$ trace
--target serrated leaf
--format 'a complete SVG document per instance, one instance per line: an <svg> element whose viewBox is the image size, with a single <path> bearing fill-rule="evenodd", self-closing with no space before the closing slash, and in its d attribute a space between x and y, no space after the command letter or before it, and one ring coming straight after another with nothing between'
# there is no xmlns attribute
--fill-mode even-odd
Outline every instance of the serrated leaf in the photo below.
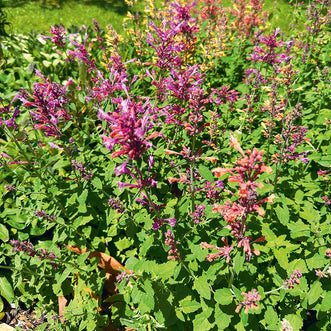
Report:
<svg viewBox="0 0 331 331"><path fill-rule="evenodd" d="M88 190L86 189L84 189L82 193L77 197L77 202L82 205L84 204L87 198L88 194Z"/></svg>
<svg viewBox="0 0 331 331"><path fill-rule="evenodd" d="M209 330L211 329L213 325L208 321L208 317L205 314L207 313L203 312L199 314L198 314L193 321L193 329L196 330Z"/></svg>
<svg viewBox="0 0 331 331"><path fill-rule="evenodd" d="M245 254L243 254L239 252L237 252L237 253L234 259L233 258L234 266L234 271L237 273L235 274L239 274L242 269L243 266L245 261Z"/></svg>
<svg viewBox="0 0 331 331"><path fill-rule="evenodd" d="M218 328L218 330L227 330L227 328L230 324L232 316L223 312L219 307L216 307L214 317L215 315L215 322Z"/></svg>
<svg viewBox="0 0 331 331"><path fill-rule="evenodd" d="M61 159L57 161L52 167L54 170L58 169L63 168L70 165L70 162L69 161L64 159Z"/></svg>
<svg viewBox="0 0 331 331"><path fill-rule="evenodd" d="M198 169L201 176L207 180L211 182L214 182L214 176L210 169L207 167L203 165L200 165Z"/></svg>
<svg viewBox="0 0 331 331"><path fill-rule="evenodd" d="M278 316L276 312L273 307L269 306L268 306L264 316L265 320L268 325L272 325L277 324L278 320Z"/></svg>
<svg viewBox="0 0 331 331"><path fill-rule="evenodd" d="M214 296L215 301L220 304L222 305L226 305L230 304L233 300L233 296L230 290L231 289L225 288L224 289L220 289L215 291Z"/></svg>
<svg viewBox="0 0 331 331"><path fill-rule="evenodd" d="M289 222L289 211L286 205L285 204L281 205L283 206L277 205L275 209L274 209L278 218L281 223L285 225L285 224Z"/></svg>
<svg viewBox="0 0 331 331"><path fill-rule="evenodd" d="M313 205L307 205L303 207L303 211L299 213L299 216L304 219L311 223L317 222L318 221L320 217L318 211L313 208Z"/></svg>
<svg viewBox="0 0 331 331"><path fill-rule="evenodd" d="M276 258L277 259L279 264L282 268L286 270L288 265L288 259L287 252L285 248L279 248L274 251L274 254Z"/></svg>
<svg viewBox="0 0 331 331"><path fill-rule="evenodd" d="M243 299L243 295L242 295L240 290L233 285L232 284L232 289L235 295L237 300L239 300L241 302Z"/></svg>
<svg viewBox="0 0 331 331"><path fill-rule="evenodd" d="M188 314L196 311L201 308L201 304L196 301L191 299L191 296L190 296L180 301L180 305L183 309L183 312L186 314Z"/></svg>
<svg viewBox="0 0 331 331"><path fill-rule="evenodd" d="M325 296L322 301L321 304L320 310L323 311L327 311L331 309L331 291L328 291L325 295Z"/></svg>
<svg viewBox="0 0 331 331"><path fill-rule="evenodd" d="M308 300L310 305L314 304L321 296L321 295L323 292L323 290L321 284L319 280L315 281L313 285L312 285L308 294Z"/></svg>
<svg viewBox="0 0 331 331"><path fill-rule="evenodd" d="M206 276L202 276L200 277L194 281L194 287L200 295L208 300L211 298L211 293L210 288L208 282L208 280Z"/></svg>
<svg viewBox="0 0 331 331"><path fill-rule="evenodd" d="M96 188L101 190L103 186L102 183L102 182L99 177L95 177L92 179L92 183Z"/></svg>
<svg viewBox="0 0 331 331"><path fill-rule="evenodd" d="M143 293L141 297L141 299L139 303L139 308L141 311L141 313L145 313L150 311L154 309L155 302L154 300L154 296L148 295L150 294Z"/></svg>
<svg viewBox="0 0 331 331"><path fill-rule="evenodd" d="M14 292L12 286L6 277L0 275L0 294L6 299L9 304L13 303L15 297Z"/></svg>
<svg viewBox="0 0 331 331"><path fill-rule="evenodd" d="M286 315L285 318L290 324L293 329L293 331L298 331L302 330L303 322L302 318L300 316L293 314L288 314L290 315Z"/></svg>
<svg viewBox="0 0 331 331"><path fill-rule="evenodd" d="M9 232L7 228L2 224L0 224L0 240L5 242L9 240Z"/></svg>
<svg viewBox="0 0 331 331"><path fill-rule="evenodd" d="M88 250L87 252L83 253L82 254L78 256L77 261L76 261L78 266L82 264L88 257L90 253Z"/></svg>
<svg viewBox="0 0 331 331"><path fill-rule="evenodd" d="M132 245L132 241L127 238L123 238L123 239L118 240L115 245L116 245L116 247L120 250L118 251L122 251L128 248Z"/></svg>

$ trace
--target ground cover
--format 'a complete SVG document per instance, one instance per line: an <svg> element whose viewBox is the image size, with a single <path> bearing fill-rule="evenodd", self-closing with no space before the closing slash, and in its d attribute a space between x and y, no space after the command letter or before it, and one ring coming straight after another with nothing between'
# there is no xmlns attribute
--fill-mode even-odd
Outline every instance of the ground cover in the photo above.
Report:
<svg viewBox="0 0 331 331"><path fill-rule="evenodd" d="M96 330L101 329L172 330L327 330L330 326L330 207L331 203L330 182L331 165L330 130L330 12L327 1L316 1L309 4L293 3L293 25L286 33L271 24L262 2L239 0L230 8L218 1L201 1L189 5L185 2L166 2L159 8L149 1L138 14L129 2L130 11L124 21L124 31L121 36L110 26L101 28L97 21L80 28L66 28L58 23L42 36L34 34L1 37L0 88L0 301L1 319L10 313L10 304L34 308L41 317L37 330Z"/></svg>

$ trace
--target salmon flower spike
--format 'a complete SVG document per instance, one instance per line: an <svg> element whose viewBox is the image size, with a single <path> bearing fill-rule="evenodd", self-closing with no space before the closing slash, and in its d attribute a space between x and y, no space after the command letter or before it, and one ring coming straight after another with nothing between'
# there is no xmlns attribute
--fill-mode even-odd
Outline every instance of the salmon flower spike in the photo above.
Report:
<svg viewBox="0 0 331 331"><path fill-rule="evenodd" d="M235 170L234 168L219 168L221 167L214 169L211 171L214 172L216 177L220 177L227 173L231 172Z"/></svg>
<svg viewBox="0 0 331 331"><path fill-rule="evenodd" d="M231 137L230 142L230 146L235 148L242 156L245 156L245 154L240 145L239 142L236 137L232 136Z"/></svg>
<svg viewBox="0 0 331 331"><path fill-rule="evenodd" d="M272 168L268 166L262 165L261 168L261 172L267 172L269 174L273 173L272 172Z"/></svg>
<svg viewBox="0 0 331 331"><path fill-rule="evenodd" d="M216 253L208 254L207 258L207 261L211 262L218 257L225 257L226 259L226 263L228 263L231 261L230 252L233 250L234 246L235 245L229 246L225 238L222 238L222 240L225 244L225 246L223 247L219 247L211 245L205 242L202 242L201 244L202 248L211 249L215 249L219 251Z"/></svg>
<svg viewBox="0 0 331 331"><path fill-rule="evenodd" d="M181 181L180 180L179 178L169 177L168 180L171 185L173 182Z"/></svg>
<svg viewBox="0 0 331 331"><path fill-rule="evenodd" d="M175 154L180 155L180 153L170 150L165 149L164 151L166 155L174 155Z"/></svg>

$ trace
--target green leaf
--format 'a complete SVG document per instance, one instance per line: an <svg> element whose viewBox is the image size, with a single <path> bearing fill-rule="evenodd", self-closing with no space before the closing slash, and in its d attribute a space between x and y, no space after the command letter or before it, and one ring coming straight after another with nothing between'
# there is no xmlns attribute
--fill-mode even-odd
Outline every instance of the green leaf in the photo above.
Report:
<svg viewBox="0 0 331 331"><path fill-rule="evenodd" d="M88 194L88 190L86 189L84 189L80 196L77 197L77 202L82 205L84 205L86 201Z"/></svg>
<svg viewBox="0 0 331 331"><path fill-rule="evenodd" d="M325 263L324 257L318 254L315 254L313 257L306 259L306 261L308 268L312 269L316 269L323 268Z"/></svg>
<svg viewBox="0 0 331 331"><path fill-rule="evenodd" d="M301 190L297 190L295 194L295 199L296 203L301 203L303 200L304 196L304 192Z"/></svg>
<svg viewBox="0 0 331 331"><path fill-rule="evenodd" d="M215 322L218 328L218 330L227 330L227 329L230 324L232 316L223 312L217 305L215 309L215 315L214 313L215 318Z"/></svg>
<svg viewBox="0 0 331 331"><path fill-rule="evenodd" d="M231 289L225 288L222 289L219 289L215 291L214 296L214 298L216 302L222 305L227 305L233 302L233 296L230 290Z"/></svg>
<svg viewBox="0 0 331 331"><path fill-rule="evenodd" d="M69 161L64 159L61 159L57 161L52 167L54 170L58 169L63 168L70 165L70 162Z"/></svg>
<svg viewBox="0 0 331 331"><path fill-rule="evenodd" d="M323 290L321 284L319 280L315 281L313 285L312 285L308 294L308 300L310 305L314 304L321 296L321 295L323 292Z"/></svg>
<svg viewBox="0 0 331 331"><path fill-rule="evenodd" d="M264 235L267 243L268 242L274 241L277 237L275 233L270 229L268 224L264 224L262 230L263 237Z"/></svg>
<svg viewBox="0 0 331 331"><path fill-rule="evenodd" d="M331 291L328 291L322 301L321 304L320 310L323 311L327 311L331 309Z"/></svg>
<svg viewBox="0 0 331 331"><path fill-rule="evenodd" d="M278 316L276 312L273 307L269 306L268 306L264 316L265 320L268 325L274 325L278 323Z"/></svg>
<svg viewBox="0 0 331 331"><path fill-rule="evenodd" d="M288 265L288 259L287 252L285 248L279 248L274 251L274 254L279 263L279 264L282 268L286 270Z"/></svg>
<svg viewBox="0 0 331 331"><path fill-rule="evenodd" d="M214 176L210 169L207 167L203 165L200 165L198 169L201 176L207 180L211 182L214 182Z"/></svg>
<svg viewBox="0 0 331 331"><path fill-rule="evenodd" d="M99 177L95 177L92 179L92 183L96 188L101 190L103 186L102 183L102 182Z"/></svg>
<svg viewBox="0 0 331 331"><path fill-rule="evenodd" d="M203 313L198 314L193 321L193 329L198 331L199 330L209 330L211 329L213 325L208 321L208 317L205 312L201 312Z"/></svg>
<svg viewBox="0 0 331 331"><path fill-rule="evenodd" d="M310 227L309 225L304 223L300 220L297 221L292 223L288 223L287 226L290 230L290 237L294 239L302 237L310 237Z"/></svg>
<svg viewBox="0 0 331 331"><path fill-rule="evenodd" d="M118 251L122 251L128 248L132 245L132 240L127 239L129 238L124 238L119 240L115 243L116 247L120 250Z"/></svg>
<svg viewBox="0 0 331 331"><path fill-rule="evenodd" d="M154 300L154 296L153 296L149 294L143 293L141 297L141 299L139 303L139 309L140 309L142 314L146 313L154 309L154 304L155 304Z"/></svg>
<svg viewBox="0 0 331 331"><path fill-rule="evenodd" d="M89 251L88 251L84 253L79 256L78 255L77 262L76 260L78 266L82 265L83 263L88 257L90 253Z"/></svg>
<svg viewBox="0 0 331 331"><path fill-rule="evenodd" d="M284 203L281 208L280 204L279 206L278 204L275 209L274 209L278 218L281 223L285 225L285 224L289 222L289 212L288 208Z"/></svg>
<svg viewBox="0 0 331 331"><path fill-rule="evenodd" d="M174 270L177 264L178 263L174 260L171 260L167 262L159 265L154 269L153 267L153 271L155 271L155 274L159 276L160 278L167 279L173 276Z"/></svg>
<svg viewBox="0 0 331 331"><path fill-rule="evenodd" d="M243 266L245 261L245 254L238 252L237 253L234 259L233 258L234 266L234 271L237 273L235 274L239 274L242 269Z"/></svg>
<svg viewBox="0 0 331 331"><path fill-rule="evenodd" d="M9 304L13 303L15 297L14 292L12 286L6 277L0 275L0 294L6 299Z"/></svg>
<svg viewBox="0 0 331 331"><path fill-rule="evenodd" d="M243 291L241 291L233 285L232 284L232 289L238 301L239 299L240 303L243 299L243 295L240 293Z"/></svg>
<svg viewBox="0 0 331 331"><path fill-rule="evenodd" d="M3 242L7 242L9 239L9 232L6 227L2 224L0 224L0 240L5 241Z"/></svg>
<svg viewBox="0 0 331 331"><path fill-rule="evenodd" d="M206 276L202 276L200 277L194 281L194 287L200 295L208 300L211 298L211 293L210 288L208 282L208 280Z"/></svg>
<svg viewBox="0 0 331 331"><path fill-rule="evenodd" d="M244 326L246 326L248 322L248 314L244 312L246 311L243 309L241 309L240 313L240 317L242 322Z"/></svg>
<svg viewBox="0 0 331 331"><path fill-rule="evenodd" d="M182 312L178 310L176 310L176 315L178 319L184 322L186 321L184 316Z"/></svg>
<svg viewBox="0 0 331 331"><path fill-rule="evenodd" d="M302 318L300 316L293 314L288 314L290 315L286 315L285 318L290 324L293 329L293 331L298 331L302 330L303 322Z"/></svg>
<svg viewBox="0 0 331 331"><path fill-rule="evenodd" d="M188 314L196 311L201 308L201 304L196 301L191 299L191 296L189 296L184 299L180 301L180 305L183 309L183 312L186 314Z"/></svg>
<svg viewBox="0 0 331 331"><path fill-rule="evenodd" d="M312 204L308 203L310 204L306 204L303 208L303 211L299 213L299 216L304 219L310 222L311 223L317 222L318 221L320 217L318 211L314 209Z"/></svg>

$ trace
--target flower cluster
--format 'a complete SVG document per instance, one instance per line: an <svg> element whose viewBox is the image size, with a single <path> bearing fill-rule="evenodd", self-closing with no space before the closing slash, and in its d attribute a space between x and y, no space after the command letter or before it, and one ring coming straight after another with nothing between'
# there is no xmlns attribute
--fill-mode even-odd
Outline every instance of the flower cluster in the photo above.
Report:
<svg viewBox="0 0 331 331"><path fill-rule="evenodd" d="M205 215L204 209L205 211L205 206L203 205L198 205L200 204L196 205L196 209L195 212L192 213L191 211L190 215L192 216L192 221L193 219L194 223L199 224L202 220L202 219Z"/></svg>
<svg viewBox="0 0 331 331"><path fill-rule="evenodd" d="M72 160L72 164L75 168L76 171L80 173L81 178L85 180L90 180L93 176L93 174L91 170L87 170L87 167L83 167L83 163L82 162L78 163L76 160Z"/></svg>
<svg viewBox="0 0 331 331"><path fill-rule="evenodd" d="M174 218L164 219L154 218L154 222L155 221L152 226L153 231L154 230L157 230L161 227L163 223L167 221L171 227L175 226L176 222L176 219Z"/></svg>
<svg viewBox="0 0 331 331"><path fill-rule="evenodd" d="M47 212L40 210L36 210L35 213L36 216L41 219L46 220L51 223L55 221L56 217L55 215L50 216L45 213Z"/></svg>
<svg viewBox="0 0 331 331"><path fill-rule="evenodd" d="M56 25L52 26L51 27L50 33L53 35L52 37L48 36L43 36L43 39L51 39L52 42L62 48L65 47L66 43L65 37L66 35L64 26L61 23L60 25Z"/></svg>
<svg viewBox="0 0 331 331"><path fill-rule="evenodd" d="M66 104L70 101L66 95L68 86L73 82L70 79L63 87L59 84L55 82L51 83L49 78L46 79L41 73L41 72L37 70L35 75L41 78L43 82L35 82L33 89L33 96L32 94L33 101L29 101L27 96L23 93L17 96L22 102L24 107L33 107L33 110L30 110L31 117L35 123L33 128L44 130L47 136L55 136L57 137L61 135L61 129L59 125L61 121L65 122L71 119L71 117L66 108Z"/></svg>
<svg viewBox="0 0 331 331"><path fill-rule="evenodd" d="M110 198L108 202L108 206L109 204L113 209L117 211L117 213L124 213L125 211L125 207L121 202L119 199L114 198Z"/></svg>
<svg viewBox="0 0 331 331"><path fill-rule="evenodd" d="M249 59L255 62L259 62L259 61L268 63L273 65L285 62L289 62L292 56L289 56L289 52L292 46L293 42L287 42L277 41L277 36L280 32L280 28L278 28L269 35L271 36L260 36L259 41L267 47L265 49L259 46L254 46L254 53L250 54L250 58ZM283 46L287 46L285 53L277 53L277 49Z"/></svg>
<svg viewBox="0 0 331 331"><path fill-rule="evenodd" d="M8 191L11 192L15 192L17 189L15 185L12 186L8 184L7 184L3 186L5 187L4 188Z"/></svg>
<svg viewBox="0 0 331 331"><path fill-rule="evenodd" d="M180 257L180 254L177 249L176 246L179 242L175 241L173 235L173 234L170 229L165 233L166 241L165 239L165 244L169 246L168 256L168 260L173 259L176 261L178 261Z"/></svg>
<svg viewBox="0 0 331 331"><path fill-rule="evenodd" d="M290 278L286 279L284 282L284 289L293 289L296 284L300 284L300 283L299 279L303 277L302 276L301 270L297 269L293 272L292 276L290 273Z"/></svg>
<svg viewBox="0 0 331 331"><path fill-rule="evenodd" d="M234 147L243 156L236 161L236 167L232 168L217 168L213 170L217 178L229 173L231 174L228 178L228 183L235 182L240 186L237 195L231 192L232 196L236 197L237 201L228 200L224 205L214 203L213 213L220 212L230 227L233 235L236 239L239 247L243 247L246 254L247 260L251 260L252 252L259 256L259 251L250 249L250 237L245 237L246 225L246 221L249 214L256 212L263 217L265 213L261 207L263 203L267 202L272 203L275 196L273 195L263 199L258 200L257 188L263 189L264 185L257 181L261 173L266 172L270 174L273 170L269 167L264 165L262 157L264 151L259 151L254 148L253 151L247 149L246 154L242 149L238 141L235 137L231 137L230 146ZM263 241L262 237L252 242Z"/></svg>
<svg viewBox="0 0 331 331"><path fill-rule="evenodd" d="M207 260L210 262L219 257L225 257L226 259L226 263L228 263L231 261L230 252L234 249L235 245L233 245L229 246L225 238L222 238L223 243L224 241L225 246L221 247L222 248L215 246L211 245L205 242L202 243L202 248L211 249L215 249L219 251L217 253L209 254L208 253Z"/></svg>
<svg viewBox="0 0 331 331"><path fill-rule="evenodd" d="M109 136L104 135L102 136L104 144L108 150L112 150L116 145L120 145L121 149L112 153L112 157L117 157L121 155L125 155L134 160L142 156L145 151L153 146L149 140L158 136L159 132L155 132L146 137L146 133L153 127L149 113L149 105L134 102L129 100L122 100L121 98L118 111L107 114L101 110L99 110L98 117L102 120L106 120L108 123L111 131Z"/></svg>
<svg viewBox="0 0 331 331"><path fill-rule="evenodd" d="M206 197L210 203L214 204L215 203L219 203L221 198L221 192L224 188L224 186L223 181L219 180L213 183L209 181L206 181L204 184L203 190L205 193Z"/></svg>
<svg viewBox="0 0 331 331"><path fill-rule="evenodd" d="M116 282L120 283L121 282L125 280L127 282L129 282L131 277L135 277L136 276L132 270L130 270L130 273L124 272L121 273L116 276Z"/></svg>
<svg viewBox="0 0 331 331"><path fill-rule="evenodd" d="M236 313L239 313L240 310L243 306L245 309L245 313L247 314L249 311L249 309L254 309L258 310L259 308L257 304L256 303L260 301L261 297L256 289L251 290L253 291L248 291L248 293L243 292L241 293L244 297L244 301L239 303L239 304L236 309Z"/></svg>
<svg viewBox="0 0 331 331"><path fill-rule="evenodd" d="M31 257L38 256L38 259L41 260L49 259L51 261L50 265L56 269L58 268L61 263L59 262L54 262L54 259L58 259L57 258L53 252L48 253L46 249L42 249L38 250L34 247L32 243L27 241L14 240L10 240L10 243L13 247L13 251L21 251L27 254Z"/></svg>
<svg viewBox="0 0 331 331"><path fill-rule="evenodd" d="M235 0L233 8L229 8L228 10L236 19L232 24L233 29L240 35L246 38L250 38L251 39L254 35L254 30L257 28L261 29L267 19L268 15L268 11L262 12L263 6L263 1L257 0L250 0L247 4L247 0Z"/></svg>
<svg viewBox="0 0 331 331"><path fill-rule="evenodd" d="M89 44L88 49L87 46L87 40L89 36L85 32L85 36L83 44L75 41L76 40L70 40L72 44L76 47L74 51L70 50L68 50L69 59L73 59L74 58L78 59L82 62L87 66L87 72L90 73L97 68L96 67L95 60L94 60L89 52L89 48L90 49L92 45L92 40Z"/></svg>

